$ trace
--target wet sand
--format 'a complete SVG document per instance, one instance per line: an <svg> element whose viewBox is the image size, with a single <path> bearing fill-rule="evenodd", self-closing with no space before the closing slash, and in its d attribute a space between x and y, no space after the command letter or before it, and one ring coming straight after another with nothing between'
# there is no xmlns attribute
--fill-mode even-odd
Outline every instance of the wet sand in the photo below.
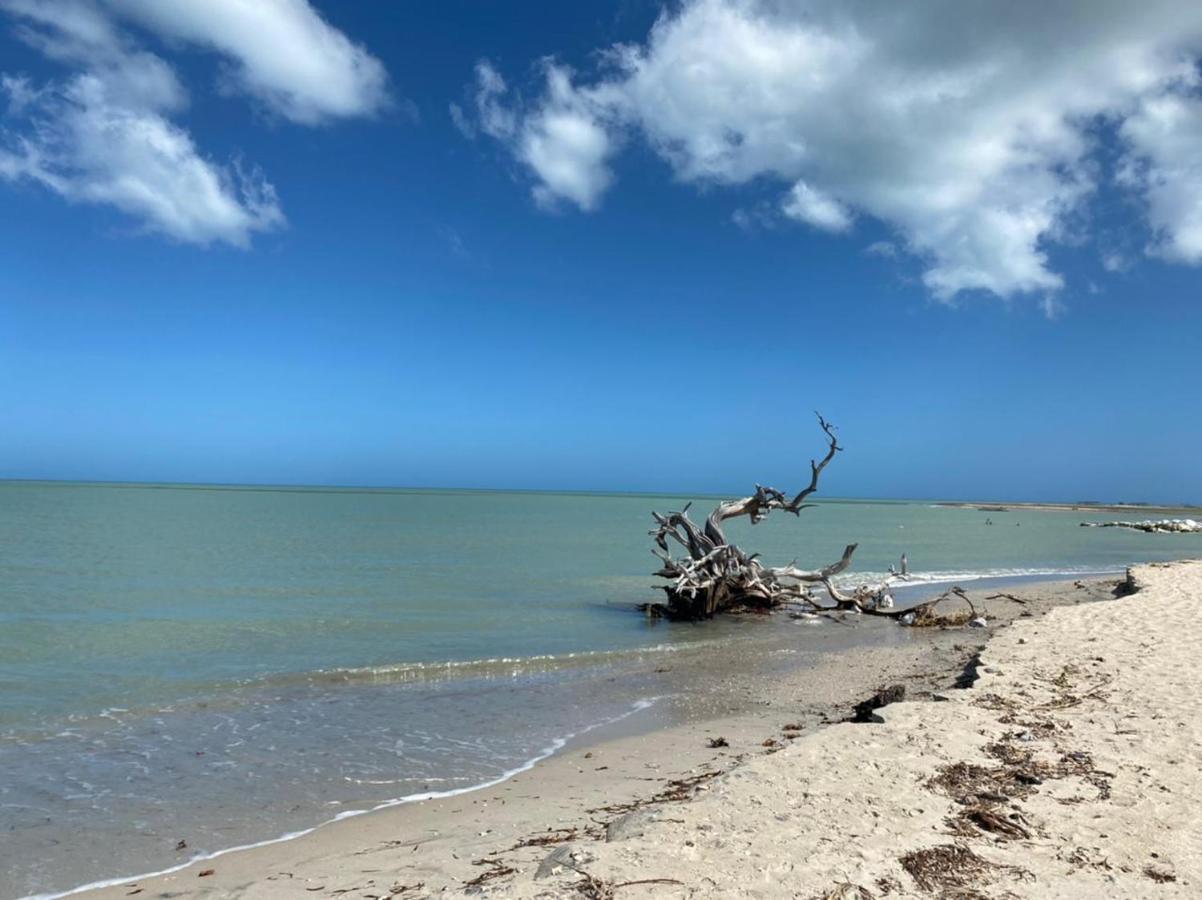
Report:
<svg viewBox="0 0 1202 900"><path fill-rule="evenodd" d="M814 646L813 628L829 635L830 652L806 652L799 661L790 651L791 631L781 627L779 641L732 644L734 656L716 653L711 667L678 666L675 660L639 675L663 688L654 708L576 741L555 756L501 784L454 797L412 803L340 821L295 839L197 861L175 872L86 892L90 897L293 897L306 896L403 897L475 895L575 896L586 875L617 882L664 876L683 882L623 886L621 896L784 896L826 889L826 873L789 851L789 873L746 881L751 872L708 873L710 854L698 851L700 805L727 794L754 767L767 766L779 780L764 799L746 798L751 813L800 789L827 764L788 762L804 747L849 730L864 742L882 729L874 725L831 725L848 717L854 705L886 685L905 683L910 703L888 709L935 709L933 695L973 695L956 687L991 634L1009 634L1012 621L1041 622L1046 611L1065 605L1091 612L1112 596L1113 578L1011 587L1004 598L991 588L971 594L987 611L989 628L904 629L879 619L794 625L798 643ZM850 789L866 774L891 765L890 750L855 747L837 763ZM759 838L748 842L748 860L777 857L776 845L803 810L795 804ZM851 831L835 828L825 840L856 858L862 822ZM569 868L548 862L548 855L571 853ZM716 826L706 839L727 841ZM876 630L881 640L862 644Z"/></svg>

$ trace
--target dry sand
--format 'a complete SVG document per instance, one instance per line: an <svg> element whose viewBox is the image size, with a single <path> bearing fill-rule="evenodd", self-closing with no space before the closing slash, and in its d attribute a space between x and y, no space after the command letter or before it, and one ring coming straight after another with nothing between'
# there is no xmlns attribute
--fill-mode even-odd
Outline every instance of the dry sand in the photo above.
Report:
<svg viewBox="0 0 1202 900"><path fill-rule="evenodd" d="M726 697L744 697L734 715L699 715L646 734L609 735L603 743L576 747L499 786L450 799L403 806L337 823L296 840L223 856L173 873L92 892L87 896L202 897L665 897L1202 897L1202 752L1199 697L1190 677L1202 648L1196 608L1202 597L1202 562L1139 567L1139 593L1109 600L1109 585L1038 585L990 602L990 638L970 690L952 686L984 636L979 629L948 630L901 646L841 653L781 678L729 685ZM886 706L878 723L817 725L840 715L878 686L901 681L918 700ZM706 746L720 735L729 747Z"/></svg>

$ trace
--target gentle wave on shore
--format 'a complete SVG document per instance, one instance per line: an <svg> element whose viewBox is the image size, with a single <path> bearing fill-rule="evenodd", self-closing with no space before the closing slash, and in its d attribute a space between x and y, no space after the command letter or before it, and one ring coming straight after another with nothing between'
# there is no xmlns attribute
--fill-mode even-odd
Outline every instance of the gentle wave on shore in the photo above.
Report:
<svg viewBox="0 0 1202 900"><path fill-rule="evenodd" d="M18 900L52 900L92 890L173 873L195 863L216 859L229 854L293 840L313 832L322 827L357 816L410 803L449 798L499 785L519 774L529 771L536 765L564 748L570 741L600 728L615 724L638 712L651 708L659 698L651 697L635 701L629 709L605 719L583 726L579 731L556 737L532 757L488 780L443 790L428 790L396 797L360 809L344 809L331 818L310 827L288 832L279 836L211 851L195 852L186 860L159 870L103 879L54 892L26 895ZM399 784L403 780L367 782L373 784ZM435 781L451 779L429 779Z"/></svg>
<svg viewBox="0 0 1202 900"><path fill-rule="evenodd" d="M397 796L478 785L522 765L566 734L580 734L664 689L656 669L688 670L700 660L776 653L796 664L843 641L897 641L896 628L793 628L788 620L732 619L700 627L649 622L631 608L652 596L645 532L649 508L686 502L644 497L420 492L193 491L164 488L1 484L0 681L0 816L6 831L0 895L62 890L104 874L175 865L201 849L215 850L305 828L345 810L369 808ZM1128 562L1175 551L1137 534L1077 528L1077 514L1025 513L1009 527L989 527L979 512L901 503L822 504L796 520L761 525L743 540L784 564L807 547L805 563L836 556L844 537L862 542L848 584L875 579L906 551L916 572L894 592L901 603L948 583L1117 571Z"/></svg>

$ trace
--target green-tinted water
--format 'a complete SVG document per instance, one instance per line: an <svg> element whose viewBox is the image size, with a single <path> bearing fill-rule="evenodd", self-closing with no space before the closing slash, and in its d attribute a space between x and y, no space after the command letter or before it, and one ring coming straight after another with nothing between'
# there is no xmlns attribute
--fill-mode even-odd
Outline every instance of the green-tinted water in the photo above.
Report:
<svg viewBox="0 0 1202 900"><path fill-rule="evenodd" d="M648 529L650 509L678 507L686 498L467 492L222 489L0 483L0 728L17 726L50 716L156 704L264 675L421 662L558 654L660 643L666 633L607 608L652 597ZM734 529L770 559L816 565L837 559L845 542L860 542L854 572L879 573L906 551L913 571L933 577L1108 570L1139 560L1181 556L1190 538L1079 528L1082 512L983 513L919 503L823 502L797 519L788 516Z"/></svg>
<svg viewBox="0 0 1202 900"><path fill-rule="evenodd" d="M462 789L524 765L567 736L632 710L651 690L634 678L598 690L602 673L711 641L746 640L755 629L735 621L696 626L650 624L629 607L652 596L649 510L679 508L688 498L435 491L264 489L0 483L0 770L0 823L9 838L0 850L0 896L55 889L167 865L185 812L192 846L212 850L314 824L349 803L359 808L425 790ZM1079 528L1080 521L1105 516L1065 511L982 512L915 502L827 501L801 514L731 527L732 536L772 561L819 565L838 558L846 542L859 541L852 578L879 575L904 552L920 582L964 581L972 577L1114 571L1131 562L1197 555L1200 538ZM871 639L889 639L889 631L864 632Z"/></svg>

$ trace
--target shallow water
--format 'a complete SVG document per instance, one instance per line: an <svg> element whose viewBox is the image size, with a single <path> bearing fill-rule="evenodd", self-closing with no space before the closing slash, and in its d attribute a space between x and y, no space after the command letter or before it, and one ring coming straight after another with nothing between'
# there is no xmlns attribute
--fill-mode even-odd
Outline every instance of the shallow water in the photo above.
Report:
<svg viewBox="0 0 1202 900"><path fill-rule="evenodd" d="M679 508L686 498L468 492L284 490L5 483L0 485L0 692L0 897L63 890L84 882L167 867L195 853L266 839L346 813L428 791L455 790L500 777L598 724L628 714L665 691L665 681L650 676L666 657L681 660L743 641L785 641L803 657L832 646L817 630L744 620L696 626L649 623L629 607L650 597L649 510ZM1075 512L984 513L914 502L826 502L793 517L731 529L771 560L823 564L839 557L844 541L857 540L856 578L883 571L905 551L921 581L960 580L975 576L1115 571L1130 562L1188 556L1199 538L1080 528L1078 522L1106 517ZM899 640L898 629L859 628L856 640Z"/></svg>

